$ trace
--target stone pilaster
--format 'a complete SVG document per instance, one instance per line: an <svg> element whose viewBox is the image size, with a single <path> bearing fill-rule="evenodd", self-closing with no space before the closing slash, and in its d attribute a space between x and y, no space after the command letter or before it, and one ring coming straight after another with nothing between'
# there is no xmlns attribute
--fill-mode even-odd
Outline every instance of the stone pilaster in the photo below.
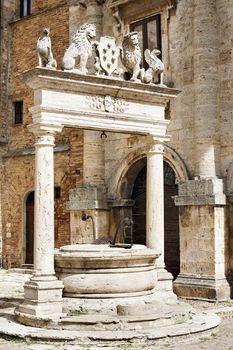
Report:
<svg viewBox="0 0 233 350"><path fill-rule="evenodd" d="M216 11L216 2L212 0L194 0L193 24L194 46L193 56L194 74L194 91L195 95L194 104L194 128L196 144L194 175L200 177L211 178L219 175L219 168L220 164L219 153L219 137L218 133L220 129L218 107L218 61L219 57L218 46L217 16Z"/></svg>
<svg viewBox="0 0 233 350"><path fill-rule="evenodd" d="M55 278L54 265L54 159L53 155L54 141L54 133L50 131L48 132L32 127L31 130L35 132L36 140L35 147L36 151L35 156L35 200L34 243L34 264L35 274L29 281L25 283L24 290L25 291L23 304L21 304L16 312L18 319L21 323L33 325L40 325L52 318L58 318L62 313L62 297L63 283Z"/></svg>
<svg viewBox="0 0 233 350"><path fill-rule="evenodd" d="M156 264L158 276L158 281L156 289L160 291L167 291L172 293L172 275L166 271L164 261L164 184L163 161L163 155L164 145L157 139L149 136L149 144L147 156L147 214L146 223L147 231L146 235L147 247L155 250L161 256L156 260Z"/></svg>
<svg viewBox="0 0 233 350"><path fill-rule="evenodd" d="M226 200L224 192L224 185L222 179L202 179L185 181L179 184L179 194L175 199L175 204L180 207L180 273L174 284L174 290L179 295L188 297L214 299L226 299L230 298L230 288L226 279L226 275L228 260L228 236L226 222Z"/></svg>
<svg viewBox="0 0 233 350"><path fill-rule="evenodd" d="M94 0L88 0L87 3L87 19L88 23L91 23L95 25L96 27L96 36L98 40L102 34L102 24L103 10L100 1Z"/></svg>

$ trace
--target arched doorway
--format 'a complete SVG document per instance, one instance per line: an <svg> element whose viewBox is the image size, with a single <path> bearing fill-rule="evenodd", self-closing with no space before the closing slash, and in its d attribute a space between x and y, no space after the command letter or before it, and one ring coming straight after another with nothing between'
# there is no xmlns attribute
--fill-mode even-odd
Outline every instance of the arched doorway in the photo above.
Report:
<svg viewBox="0 0 233 350"><path fill-rule="evenodd" d="M26 201L26 220L25 249L25 264L30 265L34 264L33 263L33 259L34 239L34 191L33 191L28 194Z"/></svg>
<svg viewBox="0 0 233 350"><path fill-rule="evenodd" d="M164 161L164 225L165 253L165 261L166 269L176 278L180 270L180 258L179 235L179 214L178 209L175 205L172 197L178 194L178 187L175 181L175 173L168 163ZM141 244L146 244L146 164L139 172L134 182L132 198L135 202L132 210L132 214L134 225L134 243Z"/></svg>

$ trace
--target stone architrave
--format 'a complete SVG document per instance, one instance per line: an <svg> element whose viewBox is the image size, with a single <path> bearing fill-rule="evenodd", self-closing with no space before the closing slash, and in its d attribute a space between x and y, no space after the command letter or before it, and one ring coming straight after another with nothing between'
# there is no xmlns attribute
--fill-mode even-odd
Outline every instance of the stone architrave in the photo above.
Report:
<svg viewBox="0 0 233 350"><path fill-rule="evenodd" d="M119 49L116 45L115 38L106 36L105 37L101 37L97 48L99 56L99 62L100 66L107 76L112 76L113 73L118 70L118 60L120 52Z"/></svg>

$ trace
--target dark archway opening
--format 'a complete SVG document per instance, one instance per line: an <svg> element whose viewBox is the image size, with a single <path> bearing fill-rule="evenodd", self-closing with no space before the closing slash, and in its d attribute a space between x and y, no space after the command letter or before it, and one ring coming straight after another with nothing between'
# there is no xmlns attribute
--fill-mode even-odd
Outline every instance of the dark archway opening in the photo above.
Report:
<svg viewBox="0 0 233 350"><path fill-rule="evenodd" d="M33 263L33 259L34 253L33 255L34 245L34 191L30 193L29 194L26 200L26 245L25 260L25 264L30 265L34 264Z"/></svg>
<svg viewBox="0 0 233 350"><path fill-rule="evenodd" d="M165 265L167 270L173 275L174 279L176 278L180 271L180 255L179 232L179 215L178 208L174 205L174 201L172 197L178 194L178 187L175 181L175 174L173 170L167 162L164 162L164 209L165 249ZM132 214L134 225L134 234L133 236L135 244L146 244L146 165L139 172L135 180L132 194L132 198L135 202L133 207Z"/></svg>

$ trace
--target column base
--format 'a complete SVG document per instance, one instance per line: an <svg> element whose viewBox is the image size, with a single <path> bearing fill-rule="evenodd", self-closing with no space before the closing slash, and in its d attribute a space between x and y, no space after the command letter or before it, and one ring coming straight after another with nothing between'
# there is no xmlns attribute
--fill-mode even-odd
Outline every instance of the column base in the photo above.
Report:
<svg viewBox="0 0 233 350"><path fill-rule="evenodd" d="M177 300L177 297L173 291L173 278L172 274L168 272L165 268L156 268L157 276L157 281L155 289L155 293L157 296L157 294L164 300L168 302Z"/></svg>
<svg viewBox="0 0 233 350"><path fill-rule="evenodd" d="M63 285L62 281L57 280L56 276L33 276L29 281L25 283L24 288L24 302L17 308L15 312L17 320L22 323L26 325L41 327L51 322L54 322L64 315L62 311L62 297Z"/></svg>
<svg viewBox="0 0 233 350"><path fill-rule="evenodd" d="M187 297L188 298L203 299L226 300L230 299L230 295L231 295L229 283L227 282L226 278L218 278L214 276L198 276L186 274L180 274L177 278L174 283L174 292L179 296Z"/></svg>

